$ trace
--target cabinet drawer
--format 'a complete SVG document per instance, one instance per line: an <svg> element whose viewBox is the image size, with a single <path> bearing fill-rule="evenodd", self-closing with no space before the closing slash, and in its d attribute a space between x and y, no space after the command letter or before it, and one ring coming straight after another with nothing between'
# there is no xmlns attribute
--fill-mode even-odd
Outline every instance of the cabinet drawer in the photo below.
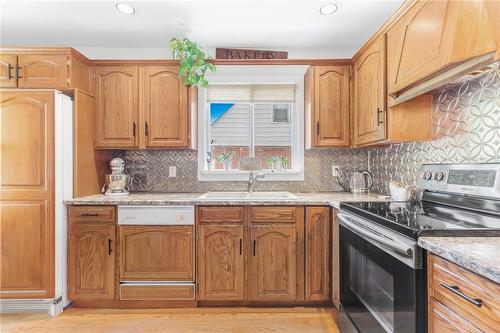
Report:
<svg viewBox="0 0 500 333"><path fill-rule="evenodd" d="M209 206L203 206L198 208L199 222L204 223L244 223L244 211L243 207L239 206L231 207Z"/></svg>
<svg viewBox="0 0 500 333"><path fill-rule="evenodd" d="M469 322L486 332L494 331L500 321L500 285L441 258L433 255L429 255L429 297L432 297L456 313L468 319Z"/></svg>
<svg viewBox="0 0 500 333"><path fill-rule="evenodd" d="M123 283L120 287L120 300L195 300L194 284L165 284L149 285L145 284L141 285L133 284L129 285Z"/></svg>
<svg viewBox="0 0 500 333"><path fill-rule="evenodd" d="M430 297L429 306L429 328L428 326L429 333L436 333L459 332L476 332L478 333L482 331L475 327L471 324L464 318L451 310L434 299Z"/></svg>
<svg viewBox="0 0 500 333"><path fill-rule="evenodd" d="M74 222L81 221L90 221L115 222L115 210L116 212L115 206L70 206L69 211L69 217L70 221Z"/></svg>
<svg viewBox="0 0 500 333"><path fill-rule="evenodd" d="M275 207L251 207L250 212L250 221L253 223L296 223L296 207L289 207L285 206L281 207L273 206Z"/></svg>

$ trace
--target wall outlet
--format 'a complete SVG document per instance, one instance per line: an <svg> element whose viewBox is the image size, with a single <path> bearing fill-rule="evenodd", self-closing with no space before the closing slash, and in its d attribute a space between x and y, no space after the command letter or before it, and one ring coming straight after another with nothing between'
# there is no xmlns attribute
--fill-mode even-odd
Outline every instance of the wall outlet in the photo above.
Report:
<svg viewBox="0 0 500 333"><path fill-rule="evenodd" d="M336 165L332 165L332 177L337 177L339 176L340 166Z"/></svg>
<svg viewBox="0 0 500 333"><path fill-rule="evenodd" d="M169 166L169 177L171 178L176 177L176 166Z"/></svg>

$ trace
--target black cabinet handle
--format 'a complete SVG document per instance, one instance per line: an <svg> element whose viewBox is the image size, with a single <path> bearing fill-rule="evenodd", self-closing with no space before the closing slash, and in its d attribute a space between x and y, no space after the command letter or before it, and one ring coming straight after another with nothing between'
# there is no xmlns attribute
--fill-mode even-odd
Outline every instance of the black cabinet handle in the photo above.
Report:
<svg viewBox="0 0 500 333"><path fill-rule="evenodd" d="M95 216L93 217L98 216L98 213L92 212L84 212L79 215L88 217Z"/></svg>
<svg viewBox="0 0 500 333"><path fill-rule="evenodd" d="M253 240L253 256L257 255L256 254L256 240Z"/></svg>
<svg viewBox="0 0 500 333"><path fill-rule="evenodd" d="M12 74L12 70L14 69L12 65L10 64L8 64L8 76L9 80L14 78L14 76Z"/></svg>
<svg viewBox="0 0 500 333"><path fill-rule="evenodd" d="M16 76L19 80L20 79L22 78L20 74L21 67L17 64L16 67Z"/></svg>
<svg viewBox="0 0 500 333"><path fill-rule="evenodd" d="M111 255L112 253L112 239L108 239L108 255Z"/></svg>
<svg viewBox="0 0 500 333"><path fill-rule="evenodd" d="M137 123L133 122L133 135L135 138L136 134L136 124Z"/></svg>
<svg viewBox="0 0 500 333"><path fill-rule="evenodd" d="M239 244L239 254L242 255L242 249L243 241L240 237Z"/></svg>
<svg viewBox="0 0 500 333"><path fill-rule="evenodd" d="M145 122L145 135L148 136L149 134L149 127L147 122Z"/></svg>
<svg viewBox="0 0 500 333"><path fill-rule="evenodd" d="M383 114L383 110L380 110L378 107L377 109L377 126L383 124L383 122L380 118L381 114Z"/></svg>
<svg viewBox="0 0 500 333"><path fill-rule="evenodd" d="M318 121L316 125L316 134L319 135L320 133L320 122Z"/></svg>
<svg viewBox="0 0 500 333"><path fill-rule="evenodd" d="M453 293L464 299L479 308L482 306L482 299L472 298L461 291L458 286L450 285L442 283L441 282L441 286Z"/></svg>

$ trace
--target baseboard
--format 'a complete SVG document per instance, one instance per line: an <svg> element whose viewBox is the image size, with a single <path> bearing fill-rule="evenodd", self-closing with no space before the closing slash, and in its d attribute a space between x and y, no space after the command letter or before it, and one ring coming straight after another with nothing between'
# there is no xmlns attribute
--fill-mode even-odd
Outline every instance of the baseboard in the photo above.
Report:
<svg viewBox="0 0 500 333"><path fill-rule="evenodd" d="M22 313L33 312L44 312L49 314L52 316L57 316L63 312L64 305L61 297L54 299L0 299L0 313L17 313L24 312Z"/></svg>

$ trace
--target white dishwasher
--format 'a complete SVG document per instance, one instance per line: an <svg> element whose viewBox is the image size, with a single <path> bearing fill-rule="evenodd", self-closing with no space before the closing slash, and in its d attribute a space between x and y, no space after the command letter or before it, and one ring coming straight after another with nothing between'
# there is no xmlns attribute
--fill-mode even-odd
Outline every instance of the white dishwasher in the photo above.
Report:
<svg viewBox="0 0 500 333"><path fill-rule="evenodd" d="M194 235L195 213L194 206L118 206L119 243L120 295L120 300L195 300L195 294L194 267L195 263L194 248Z"/></svg>

